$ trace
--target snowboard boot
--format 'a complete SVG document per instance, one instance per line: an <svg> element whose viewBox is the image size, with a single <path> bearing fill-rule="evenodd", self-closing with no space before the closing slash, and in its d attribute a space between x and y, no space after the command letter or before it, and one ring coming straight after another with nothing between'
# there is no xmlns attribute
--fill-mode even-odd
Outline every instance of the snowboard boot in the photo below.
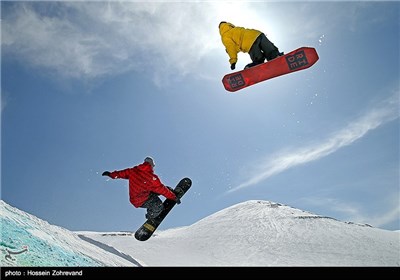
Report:
<svg viewBox="0 0 400 280"><path fill-rule="evenodd" d="M265 62L263 61L259 61L257 62L253 62L248 64L243 68L246 69L247 69L263 63Z"/></svg>
<svg viewBox="0 0 400 280"><path fill-rule="evenodd" d="M270 52L267 57L267 61L269 61L276 58L280 56L282 56L285 54L282 52L277 51L279 50L275 50L271 52Z"/></svg>

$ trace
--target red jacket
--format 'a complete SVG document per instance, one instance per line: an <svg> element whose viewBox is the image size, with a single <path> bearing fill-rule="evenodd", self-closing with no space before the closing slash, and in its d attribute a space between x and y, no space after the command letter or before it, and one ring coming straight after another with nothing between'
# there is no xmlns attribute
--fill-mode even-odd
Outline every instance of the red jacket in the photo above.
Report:
<svg viewBox="0 0 400 280"><path fill-rule="evenodd" d="M129 168L122 170L113 171L109 176L114 179L129 179L129 190L130 202L137 208L141 206L149 197L150 193L153 192L162 195L167 198L172 200L176 200L176 195L165 186L161 182L157 175L154 174L152 166L149 163L145 162L132 168Z"/></svg>

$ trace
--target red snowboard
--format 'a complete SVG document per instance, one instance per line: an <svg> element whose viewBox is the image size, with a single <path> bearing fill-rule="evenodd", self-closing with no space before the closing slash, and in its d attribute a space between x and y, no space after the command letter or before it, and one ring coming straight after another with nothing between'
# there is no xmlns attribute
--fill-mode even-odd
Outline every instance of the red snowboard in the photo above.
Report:
<svg viewBox="0 0 400 280"><path fill-rule="evenodd" d="M222 82L226 90L233 92L263 81L283 75L308 68L317 62L319 58L315 48L307 47L302 47L282 56L276 58L272 60L244 70L225 75L222 80Z"/></svg>

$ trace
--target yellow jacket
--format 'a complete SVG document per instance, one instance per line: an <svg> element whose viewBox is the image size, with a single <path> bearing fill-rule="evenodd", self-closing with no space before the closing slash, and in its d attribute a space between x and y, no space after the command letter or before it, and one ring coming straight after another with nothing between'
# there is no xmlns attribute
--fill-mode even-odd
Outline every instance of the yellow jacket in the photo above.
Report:
<svg viewBox="0 0 400 280"><path fill-rule="evenodd" d="M253 44L256 39L262 32L254 29L248 29L241 27L237 27L230 23L226 22L227 23L221 23L219 27L219 31L221 36L221 40L225 47L230 59L229 60L230 64L237 62L237 55L240 51L246 53L248 53Z"/></svg>

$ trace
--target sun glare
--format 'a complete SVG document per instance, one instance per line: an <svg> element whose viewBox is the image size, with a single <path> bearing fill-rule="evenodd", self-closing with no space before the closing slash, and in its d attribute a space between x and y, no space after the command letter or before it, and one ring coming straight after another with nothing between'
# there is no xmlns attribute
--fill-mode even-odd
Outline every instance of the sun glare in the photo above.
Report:
<svg viewBox="0 0 400 280"><path fill-rule="evenodd" d="M216 7L218 20L218 24L221 21L226 21L231 23L237 26L241 26L246 28L250 28L257 29L266 34L273 42L281 40L283 36L280 29L281 24L278 24L274 18L273 14L270 8L267 3L259 3L256 6L254 2L223 2L221 3L216 3Z"/></svg>

